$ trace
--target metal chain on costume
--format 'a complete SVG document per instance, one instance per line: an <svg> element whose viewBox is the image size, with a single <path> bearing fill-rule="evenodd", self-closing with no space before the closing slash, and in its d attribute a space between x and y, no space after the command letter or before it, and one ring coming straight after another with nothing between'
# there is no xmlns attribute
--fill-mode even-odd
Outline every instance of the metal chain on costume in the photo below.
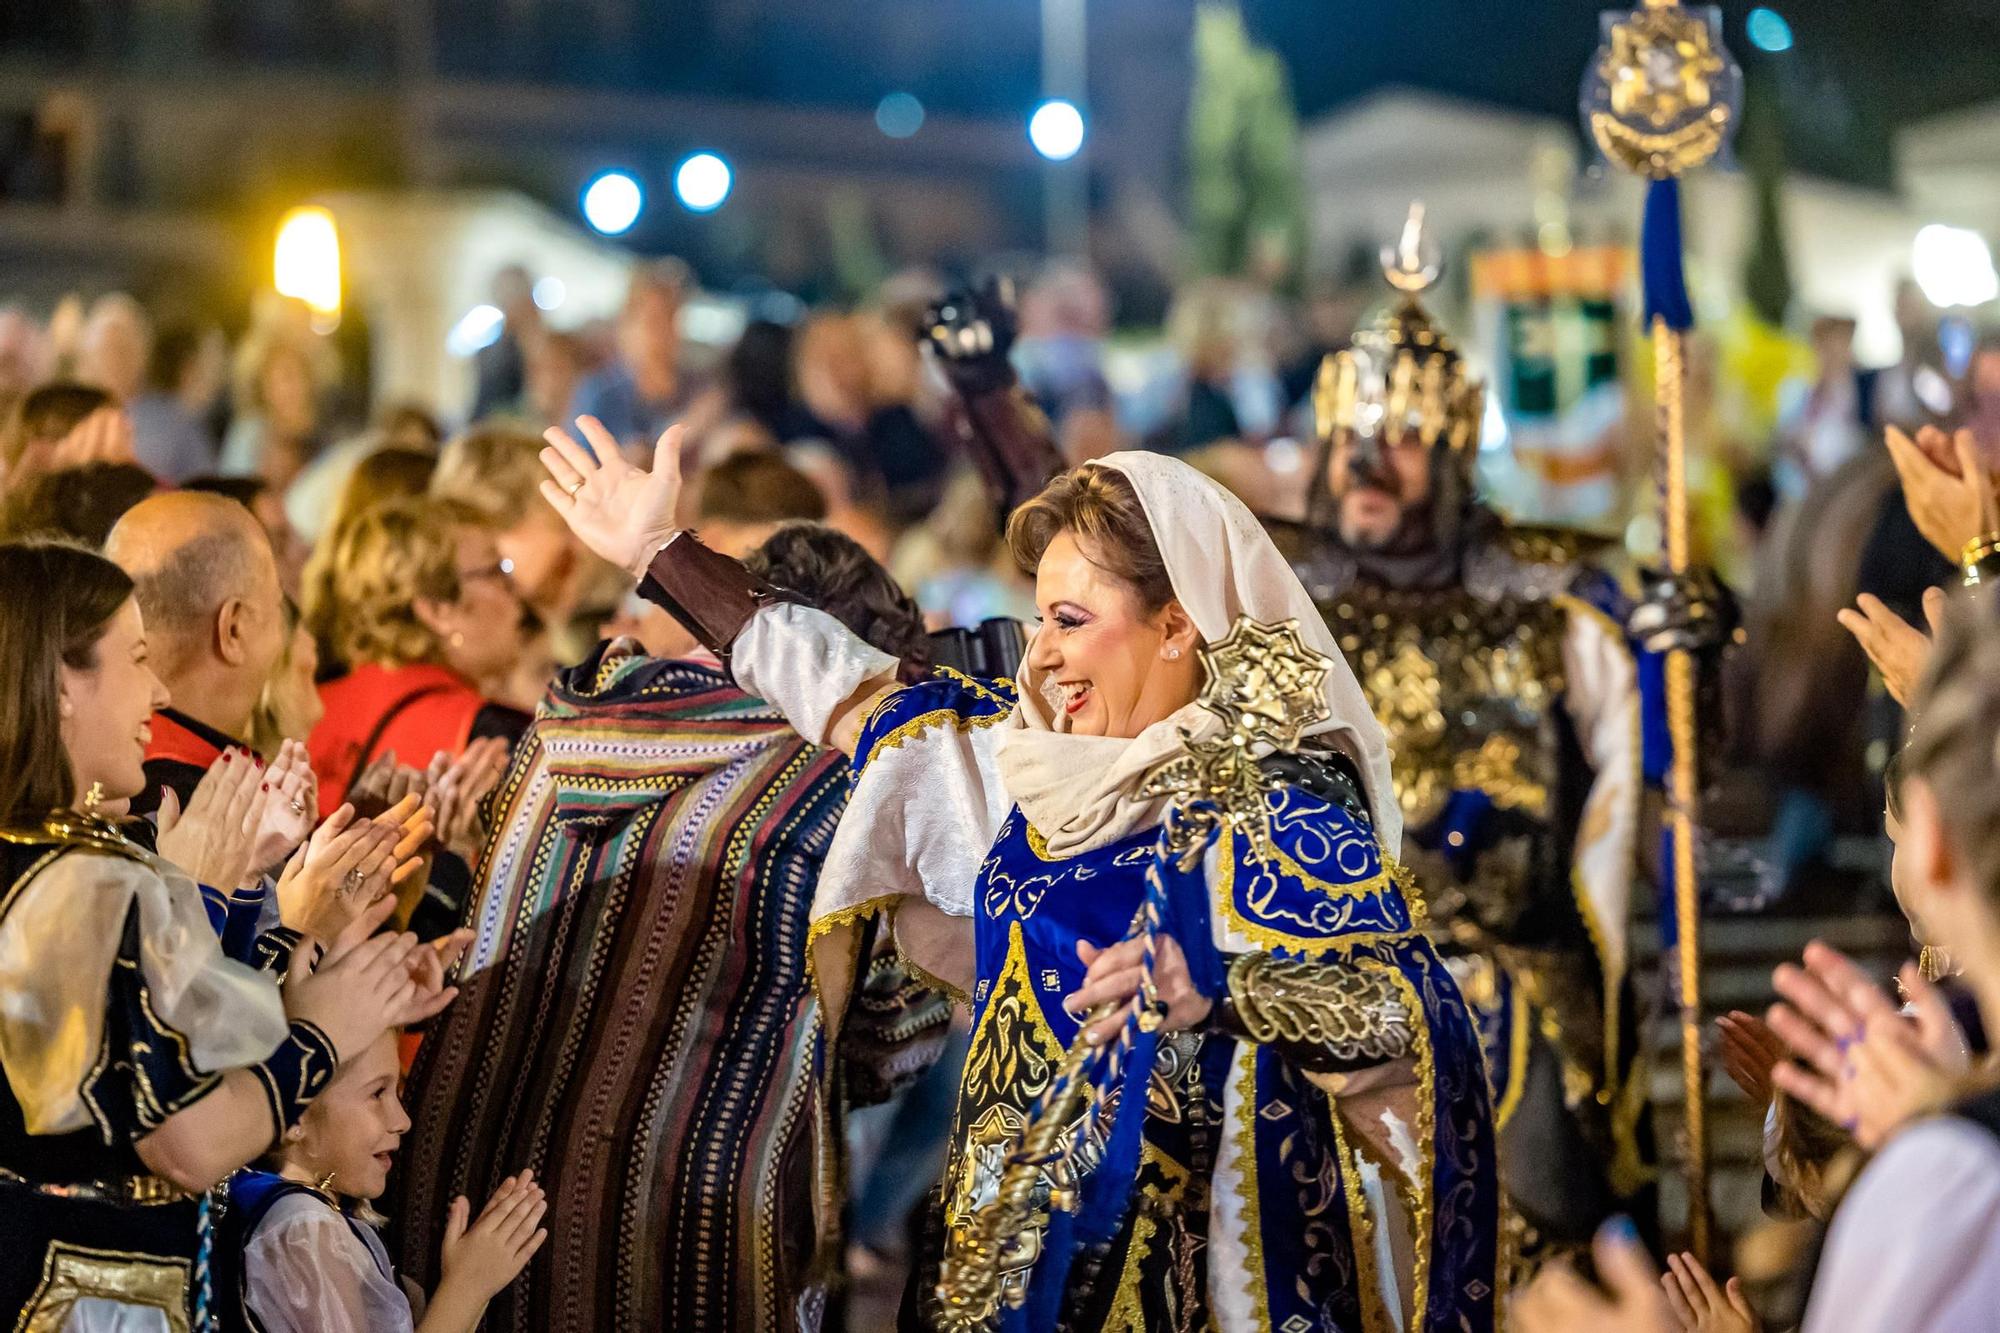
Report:
<svg viewBox="0 0 2000 1333"><path fill-rule="evenodd" d="M974 1333L989 1328L1001 1309L1003 1261L1033 1219L1035 1192L1045 1168L1070 1160L1103 1118L1110 1090L1120 1086L1139 1034L1158 1031L1166 1016L1153 978L1158 946L1169 902L1163 867L1193 870L1226 829L1245 832L1252 858L1261 863L1271 858L1265 794L1273 782L1257 763L1265 752L1294 749L1305 729L1329 715L1323 686L1332 661L1304 644L1294 620L1268 626L1242 616L1225 638L1199 651L1206 682L1199 703L1223 722L1221 733L1200 739L1183 732L1183 751L1153 772L1141 793L1168 798L1168 809L1145 876L1145 895L1123 939L1142 941L1141 981L1130 1002L1106 1001L1085 1017L1047 1087L1031 1106L1017 1144L1007 1155L994 1199L975 1213L967 1232L948 1241L937 1289L946 1333ZM1094 1047L1084 1039L1089 1028L1120 1013L1126 1014L1114 1040ZM1079 1203L1073 1190L1060 1190L1050 1200L1050 1208L1074 1213ZM1120 1109L1144 1115L1144 1105Z"/></svg>
<svg viewBox="0 0 2000 1333"><path fill-rule="evenodd" d="M199 1196L197 1222L197 1252L195 1260L193 1317L190 1325L191 1333L215 1333L217 1325L213 1309L211 1263L214 1235L210 1191L205 1191Z"/></svg>

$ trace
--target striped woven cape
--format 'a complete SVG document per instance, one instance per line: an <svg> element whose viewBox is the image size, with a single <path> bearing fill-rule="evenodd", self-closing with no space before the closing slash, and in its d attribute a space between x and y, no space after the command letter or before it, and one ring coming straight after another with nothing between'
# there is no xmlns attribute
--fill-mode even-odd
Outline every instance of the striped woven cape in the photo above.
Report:
<svg viewBox="0 0 2000 1333"><path fill-rule="evenodd" d="M806 1280L813 1242L812 1079L816 1030L805 963L809 905L820 860L846 799L846 761L795 736L771 707L742 693L714 666L629 656L611 644L554 683L495 798L490 838L467 922L476 932L461 996L426 1038L410 1083L412 1126L400 1155L395 1216L401 1272L431 1288L448 1203L463 1192L477 1210L505 1175L530 1167L548 1191L550 1238L523 1276L492 1303L486 1330L753 1332L817 1327L819 1299Z"/></svg>

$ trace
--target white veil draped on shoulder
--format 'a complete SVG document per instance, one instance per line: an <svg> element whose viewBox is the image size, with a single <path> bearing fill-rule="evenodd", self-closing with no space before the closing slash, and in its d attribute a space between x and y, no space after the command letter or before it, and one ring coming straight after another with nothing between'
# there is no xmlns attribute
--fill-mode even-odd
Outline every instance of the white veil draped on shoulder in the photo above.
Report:
<svg viewBox="0 0 2000 1333"><path fill-rule="evenodd" d="M1239 499L1189 465L1167 455L1122 450L1092 462L1126 477L1141 502L1174 590L1206 643L1224 638L1243 614L1264 623L1294 620L1305 643L1333 661L1324 689L1330 717L1307 732L1347 754L1362 776L1381 844L1392 855L1400 851L1401 813L1393 792L1386 738L1322 614L1257 519ZM1019 676L1019 702L998 750L999 767L1008 792L1056 855L1071 855L1113 842L1159 820L1160 806L1135 795L1143 776L1180 746L1180 728L1216 725L1211 715L1193 703L1130 739L1071 735L1043 695L1041 676L1024 660Z"/></svg>

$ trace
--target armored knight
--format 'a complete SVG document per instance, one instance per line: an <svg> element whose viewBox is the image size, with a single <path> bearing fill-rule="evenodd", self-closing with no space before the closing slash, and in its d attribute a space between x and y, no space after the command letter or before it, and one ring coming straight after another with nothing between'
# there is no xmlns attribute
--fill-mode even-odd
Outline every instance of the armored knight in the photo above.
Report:
<svg viewBox="0 0 2000 1333"><path fill-rule="evenodd" d="M1417 211L1384 266L1399 295L1387 314L1320 366L1313 403L1322 447L1305 524L1272 527L1353 667L1389 739L1406 833L1403 855L1428 897L1433 928L1479 1017L1500 1132L1502 1181L1530 1249L1582 1243L1611 1212L1630 1208L1652 1175L1645 1085L1639 1068L1626 927L1639 853L1643 776L1640 662L1622 624L1628 608L1618 582L1593 564L1587 538L1510 526L1475 496L1473 472L1485 397L1455 345L1418 299L1440 272Z"/></svg>

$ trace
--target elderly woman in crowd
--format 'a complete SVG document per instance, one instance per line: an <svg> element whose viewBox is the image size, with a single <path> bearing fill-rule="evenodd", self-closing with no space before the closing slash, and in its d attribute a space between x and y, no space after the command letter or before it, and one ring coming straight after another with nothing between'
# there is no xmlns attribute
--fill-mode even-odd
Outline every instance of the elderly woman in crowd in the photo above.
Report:
<svg viewBox="0 0 2000 1333"><path fill-rule="evenodd" d="M324 807L338 803L358 775L378 756L393 752L404 762L423 767L441 752L456 758L476 738L517 738L527 722L522 713L490 701L513 672L524 648L525 610L505 570L491 523L479 512L445 500L400 500L371 508L334 538L326 604L313 610L329 628L333 652L349 669L320 688L325 714L308 741Z"/></svg>

